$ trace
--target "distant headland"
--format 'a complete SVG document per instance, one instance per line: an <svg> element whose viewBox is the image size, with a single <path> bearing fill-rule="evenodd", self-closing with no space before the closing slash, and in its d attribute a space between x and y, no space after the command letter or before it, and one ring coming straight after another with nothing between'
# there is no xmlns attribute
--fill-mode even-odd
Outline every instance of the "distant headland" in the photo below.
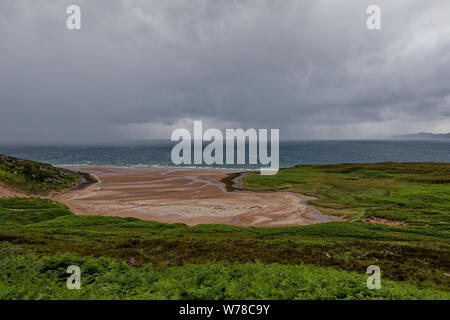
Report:
<svg viewBox="0 0 450 320"><path fill-rule="evenodd" d="M417 139L421 140L432 139L449 139L450 141L450 133L441 134L437 134L424 132L419 132L421 133L400 135L393 137L395 139Z"/></svg>

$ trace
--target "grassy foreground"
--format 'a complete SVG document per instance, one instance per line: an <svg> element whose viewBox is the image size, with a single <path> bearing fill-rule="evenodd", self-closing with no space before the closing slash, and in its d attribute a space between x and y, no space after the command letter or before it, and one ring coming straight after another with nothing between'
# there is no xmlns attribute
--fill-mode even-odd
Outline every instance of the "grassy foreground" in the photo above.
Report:
<svg viewBox="0 0 450 320"><path fill-rule="evenodd" d="M313 202L321 211L346 217L351 221L285 228L245 228L222 225L199 225L192 228L182 224L164 224L130 218L91 216L75 216L62 204L38 198L14 198L0 199L0 299L7 299L185 299L450 299L450 249L448 164L380 164L369 165L303 166L285 170L274 176L249 176L245 182L252 187L272 187L287 186L293 191L319 196L319 200ZM82 289L78 291L66 289L66 268L74 263L82 268ZM377 264L382 272L382 290L368 290L366 286L366 267ZM402 225L388 225L363 222L373 217L401 221ZM130 258L136 259L132 266Z"/></svg>
<svg viewBox="0 0 450 320"><path fill-rule="evenodd" d="M366 288L366 279L363 275L312 266L252 263L248 264L226 263L209 263L197 265L189 264L183 266L158 269L147 266L136 268L129 265L104 258L97 259L69 254L47 257L37 260L32 253L25 254L17 247L0 247L0 299L233 299L237 300L254 299L426 299L450 299L450 293L433 290L422 290L410 285L403 285L390 281L384 281L381 290L370 290ZM82 286L81 290L68 290L64 285L67 276L65 272L68 264L79 266L83 271Z"/></svg>

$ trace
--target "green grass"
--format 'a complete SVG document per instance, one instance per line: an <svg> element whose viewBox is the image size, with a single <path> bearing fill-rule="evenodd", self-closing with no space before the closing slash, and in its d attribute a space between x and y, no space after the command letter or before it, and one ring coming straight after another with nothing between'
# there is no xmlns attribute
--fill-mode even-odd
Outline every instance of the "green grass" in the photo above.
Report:
<svg viewBox="0 0 450 320"><path fill-rule="evenodd" d="M59 217L72 214L65 205L49 200L37 198L0 198L0 226L8 226L12 227L18 225L20 226L50 220Z"/></svg>
<svg viewBox="0 0 450 320"><path fill-rule="evenodd" d="M274 176L262 176L254 173L244 179L246 185L253 188L267 188L288 187L287 191L302 193L308 195L316 196L319 200L310 202L326 213L359 220L365 218L376 217L399 221L418 226L429 226L449 230L450 214L450 163L380 163L376 164L309 165L305 165L282 170Z"/></svg>
<svg viewBox="0 0 450 320"><path fill-rule="evenodd" d="M380 266L384 280L397 281L399 285L413 286L421 289L448 290L450 282L446 274L450 267L448 233L428 232L423 228L395 227L357 222L339 222L295 227L273 228L246 228L223 225L200 225L191 227L181 224L165 224L128 218L93 216L75 216L62 204L38 198L11 198L0 200L0 239L5 245L17 245L26 250L32 250L39 259L51 256L58 256L68 252L84 257L106 258L119 263L125 263L134 256L138 268L150 268L162 270L194 264L206 265L220 263L226 266L245 263L267 265L314 265L318 267L330 267L343 272L356 272L363 275L368 265L375 264Z"/></svg>
<svg viewBox="0 0 450 320"><path fill-rule="evenodd" d="M250 175L245 182L251 187L268 187L287 186L289 190L317 196L319 200L311 202L322 211L344 217L351 221L282 228L248 228L223 225L201 225L190 227L183 224L166 224L129 218L73 215L64 204L38 198L16 198L0 199L0 277L0 298L5 299L145 299L149 298L198 299L404 299L448 299L450 290L450 250L448 164L360 164L355 165L304 166L283 170L275 176ZM71 264L79 264L83 271L83 289L79 291L65 289L65 268ZM368 291L364 284L366 267L377 264L382 270L382 291ZM368 223L363 221L373 216L403 221L404 225L396 226ZM137 261L133 267L128 264L132 256Z"/></svg>
<svg viewBox="0 0 450 320"><path fill-rule="evenodd" d="M69 170L57 168L50 165L32 161L19 159L12 157L0 154L0 182L20 192L23 192L29 194L46 194L51 191L60 191L76 184L79 180L78 176Z"/></svg>
<svg viewBox="0 0 450 320"><path fill-rule="evenodd" d="M303 265L288 265L253 263L248 264L228 263L208 263L199 265L187 264L181 267L171 267L163 269L156 269L149 266L139 267L105 258L96 259L69 254L50 256L38 259L31 253L23 253L20 247L3 246L0 250L0 299L197 299L330 299L450 299L450 293L436 290L420 289L412 285L399 284L391 281L383 281L381 290L368 290L366 284L366 276L352 272L337 271L332 269ZM66 270L68 265L78 265L81 270L81 290L69 290L66 286L67 275Z"/></svg>

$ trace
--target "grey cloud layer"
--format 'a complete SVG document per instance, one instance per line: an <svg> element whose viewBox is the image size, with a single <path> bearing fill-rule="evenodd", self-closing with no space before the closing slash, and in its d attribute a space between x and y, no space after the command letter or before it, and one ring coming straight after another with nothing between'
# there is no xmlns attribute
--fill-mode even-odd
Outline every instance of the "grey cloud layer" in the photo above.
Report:
<svg viewBox="0 0 450 320"><path fill-rule="evenodd" d="M446 13L450 12L450 4L447 0L421 1L417 0L377 1L382 9L383 30L371 33L365 26L365 9L373 2L352 0L340 1L270 0L110 1L46 1L6 0L0 2L0 142L27 141L109 141L132 138L168 138L172 128L191 119L204 119L213 125L267 128L280 128L282 138L350 138L379 137L398 133L420 131L450 131L450 21ZM70 31L65 28L66 8L72 2L82 7L82 31Z"/></svg>

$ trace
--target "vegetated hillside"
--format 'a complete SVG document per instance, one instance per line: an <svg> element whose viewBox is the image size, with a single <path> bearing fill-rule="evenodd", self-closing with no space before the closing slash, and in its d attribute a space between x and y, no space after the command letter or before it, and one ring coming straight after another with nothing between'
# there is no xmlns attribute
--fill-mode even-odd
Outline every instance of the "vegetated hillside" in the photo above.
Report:
<svg viewBox="0 0 450 320"><path fill-rule="evenodd" d="M316 196L319 200L310 202L324 213L342 216L350 220L375 219L384 219L388 223L401 223L433 229L437 232L444 231L449 232L450 224L450 163L376 163L373 164L303 165L281 170L277 175L265 176L254 174L250 175L244 179L245 185L254 188L269 188L284 187L284 190Z"/></svg>
<svg viewBox="0 0 450 320"><path fill-rule="evenodd" d="M0 154L0 182L9 187L17 191L29 194L45 194L51 191L59 191L93 179L88 174L76 173L65 169L57 168L51 165L28 160L20 159L5 155Z"/></svg>
<svg viewBox="0 0 450 320"><path fill-rule="evenodd" d="M449 197L450 163L425 163L407 164L385 163L381 164L352 164L296 167L284 170L273 176L249 175L245 182L253 187L287 187L290 191L316 195L319 199L313 202L321 211L346 217L350 221L281 228L247 228L224 225L201 225L190 227L183 224L165 224L131 218L73 215L64 204L40 198L0 198L0 299L30 299L45 298L65 299L80 298L121 299L125 298L142 299L172 298L181 299L410 299L450 299L450 222ZM67 279L66 268L74 263L82 268L82 290L69 290L64 286ZM366 268L371 265L379 265L382 275L381 290L368 290L365 284ZM366 223L375 218L384 219L388 222L403 222L399 224ZM33 180L36 185L41 187L47 183Z"/></svg>
<svg viewBox="0 0 450 320"><path fill-rule="evenodd" d="M126 299L194 299L236 300L261 299L385 299L419 299L424 300L441 299L446 300L450 299L450 293L432 289L419 289L413 285L384 281L380 290L369 290L366 285L366 275L313 266L252 263L247 264L210 262L198 265L188 264L178 267L170 267L162 269L153 268L149 265L142 267L135 267L127 263L104 258L83 257L67 253L38 259L32 252L23 251L20 247L0 247L0 299ZM80 290L69 290L65 285L67 278L66 269L68 265L78 265L82 271L82 282Z"/></svg>
<svg viewBox="0 0 450 320"><path fill-rule="evenodd" d="M246 228L223 225L201 225L190 227L183 224L165 224L131 218L74 215L63 205L53 201L36 198L0 198L0 299L71 298L91 298L112 299L127 298L254 299L258 298L289 299L325 298L330 299L449 299L450 279L448 275L450 264L448 233L437 232L421 227L401 226L397 227L358 222L338 222L306 226L275 228ZM81 266L83 283L81 291L65 289L66 268L74 264ZM379 265L382 273L382 287L380 291L367 289L364 281L367 277L366 268L371 265ZM132 266L130 258L136 259Z"/></svg>

